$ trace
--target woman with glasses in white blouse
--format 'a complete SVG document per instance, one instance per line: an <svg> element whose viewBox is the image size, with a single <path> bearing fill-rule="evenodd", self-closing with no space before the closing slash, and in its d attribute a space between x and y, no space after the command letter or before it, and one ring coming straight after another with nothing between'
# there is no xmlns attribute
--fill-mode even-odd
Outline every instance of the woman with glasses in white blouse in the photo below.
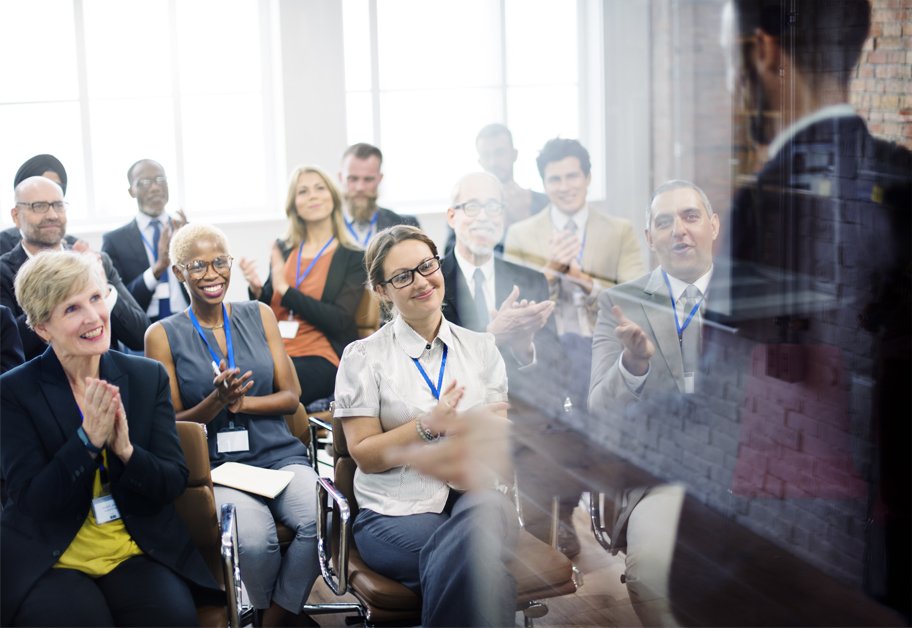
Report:
<svg viewBox="0 0 912 628"><path fill-rule="evenodd" d="M418 228L400 225L381 232L372 240L364 257L371 288L396 316L373 335L346 347L337 375L335 416L341 418L350 453L358 465L353 486L360 509L352 530L361 557L375 571L400 582L422 596L422 625L513 625L517 585L505 566L517 539L518 521L510 500L494 489L494 477L465 492L450 487L465 484L466 475L454 475L441 460L453 452L447 439L478 411L492 410L504 414L507 395L506 369L491 335L474 332L449 323L441 313L445 285L435 244ZM433 461L430 473L421 473L416 467L428 469L427 461Z"/></svg>

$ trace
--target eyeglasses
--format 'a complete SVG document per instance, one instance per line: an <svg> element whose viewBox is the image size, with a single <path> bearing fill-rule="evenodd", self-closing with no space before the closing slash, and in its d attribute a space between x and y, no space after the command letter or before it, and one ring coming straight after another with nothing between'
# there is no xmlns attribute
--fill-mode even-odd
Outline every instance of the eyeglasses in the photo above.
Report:
<svg viewBox="0 0 912 628"><path fill-rule="evenodd" d="M45 201L39 201L35 202L17 202L15 206L21 206L29 209L38 214L42 214L47 213L49 209L53 208L55 212L60 213L65 212L68 204L66 201L55 201L51 202Z"/></svg>
<svg viewBox="0 0 912 628"><path fill-rule="evenodd" d="M439 256L434 256L423 261L417 266L410 270L405 270L400 272L389 279L381 282L379 285L390 284L395 288L400 289L411 285L414 281L415 271L426 277L431 275L440 269L440 263Z"/></svg>
<svg viewBox="0 0 912 628"><path fill-rule="evenodd" d="M183 268L191 278L200 278L206 274L210 264L216 273L224 275L231 268L233 260L232 256L219 256L208 262L203 260L194 260L185 265L178 264L179 267Z"/></svg>
<svg viewBox="0 0 912 628"><path fill-rule="evenodd" d="M154 184L162 185L167 183L167 177L163 176L158 176L153 178L146 178L140 179L135 182L135 185L140 188L145 188L150 186Z"/></svg>
<svg viewBox="0 0 912 628"><path fill-rule="evenodd" d="M485 203L474 200L452 206L455 209L462 209L468 217L477 217L483 208L489 216L498 216L502 214L504 210L504 204L496 201L489 201Z"/></svg>

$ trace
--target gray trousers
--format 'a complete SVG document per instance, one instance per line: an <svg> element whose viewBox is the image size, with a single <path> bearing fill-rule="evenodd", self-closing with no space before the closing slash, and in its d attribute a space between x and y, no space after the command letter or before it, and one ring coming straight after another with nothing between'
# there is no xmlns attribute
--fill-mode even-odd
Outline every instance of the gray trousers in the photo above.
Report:
<svg viewBox="0 0 912 628"><path fill-rule="evenodd" d="M517 518L512 502L500 493L488 490L462 493L452 492L443 512L400 516L385 516L364 508L360 511L353 526L354 538L362 558L372 570L400 582L422 596L422 626L494 626L515 625L516 582L504 564L512 558L519 531Z"/></svg>
<svg viewBox="0 0 912 628"><path fill-rule="evenodd" d="M316 525L316 474L310 466L295 464L281 468L295 474L290 484L273 500L222 486L215 486L215 498L219 508L225 503L233 503L237 510L237 516L241 577L253 606L258 609L267 609L272 601L294 613L299 613L320 571L317 558ZM283 558L280 552L275 523L276 519L296 532L294 537Z"/></svg>

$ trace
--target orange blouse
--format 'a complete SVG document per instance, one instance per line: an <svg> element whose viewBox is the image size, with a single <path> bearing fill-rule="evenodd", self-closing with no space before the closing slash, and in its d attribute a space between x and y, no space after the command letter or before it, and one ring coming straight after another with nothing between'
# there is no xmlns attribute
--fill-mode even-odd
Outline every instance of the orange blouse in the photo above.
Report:
<svg viewBox="0 0 912 628"><path fill-rule="evenodd" d="M335 366L339 366L339 357L323 332L309 322L294 314L281 304L282 298L278 292L273 292L270 305L279 321L292 320L299 322L296 337L283 339L286 351L290 357L316 356L323 357ZM335 248L323 254L297 289L303 294L318 300L322 297ZM292 290L296 279L297 246L287 258L284 268L284 277ZM302 258L300 270L302 274L310 264L313 258Z"/></svg>

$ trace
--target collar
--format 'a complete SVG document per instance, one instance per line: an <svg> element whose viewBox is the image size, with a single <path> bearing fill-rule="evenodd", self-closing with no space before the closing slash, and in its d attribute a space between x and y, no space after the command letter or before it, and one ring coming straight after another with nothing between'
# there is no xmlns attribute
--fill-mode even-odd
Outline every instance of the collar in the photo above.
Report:
<svg viewBox="0 0 912 628"><path fill-rule="evenodd" d="M50 251L62 251L69 250L69 247L64 246L65 239L61 241L56 249L50 248L43 249L39 252ZM32 254L25 245L23 242L22 247L24 252L28 259L32 259L37 254Z"/></svg>
<svg viewBox="0 0 912 628"><path fill-rule="evenodd" d="M405 320L398 314L393 322L393 332L397 343L410 358L420 358L427 349L428 342L422 337L404 321ZM448 346L452 346L452 333L448 320L442 316L441 323L437 336L431 345L435 344L438 340Z"/></svg>
<svg viewBox="0 0 912 628"><path fill-rule="evenodd" d="M585 229L587 223L589 212L588 203L574 214L570 215L558 209L552 204L550 206L550 215L553 226L558 230L563 230L571 218L576 224L578 229L578 233L582 233Z"/></svg>
<svg viewBox="0 0 912 628"><path fill-rule="evenodd" d="M850 105L846 103L829 105L799 119L777 135L769 145L768 150L768 159L772 159L792 137L812 125L828 118L853 117L858 115L854 108Z"/></svg>
<svg viewBox="0 0 912 628"><path fill-rule="evenodd" d="M669 283L670 283L675 303L679 300L686 289L690 284L673 276L674 275L668 274ZM702 276L692 283L700 290L702 295L706 295L713 271L712 265L709 270Z"/></svg>
<svg viewBox="0 0 912 628"><path fill-rule="evenodd" d="M151 220L159 220L161 223L170 222L171 219L167 212L164 212L157 217L150 216L141 212L137 212L136 221L140 232L145 232L150 226Z"/></svg>
<svg viewBox="0 0 912 628"><path fill-rule="evenodd" d="M494 255L492 254L486 262L480 266L476 266L467 260L459 253L458 246L454 246L453 250L454 256L461 271L467 283L471 286L474 284L474 273L476 269L481 269L485 281L489 281L494 275Z"/></svg>

